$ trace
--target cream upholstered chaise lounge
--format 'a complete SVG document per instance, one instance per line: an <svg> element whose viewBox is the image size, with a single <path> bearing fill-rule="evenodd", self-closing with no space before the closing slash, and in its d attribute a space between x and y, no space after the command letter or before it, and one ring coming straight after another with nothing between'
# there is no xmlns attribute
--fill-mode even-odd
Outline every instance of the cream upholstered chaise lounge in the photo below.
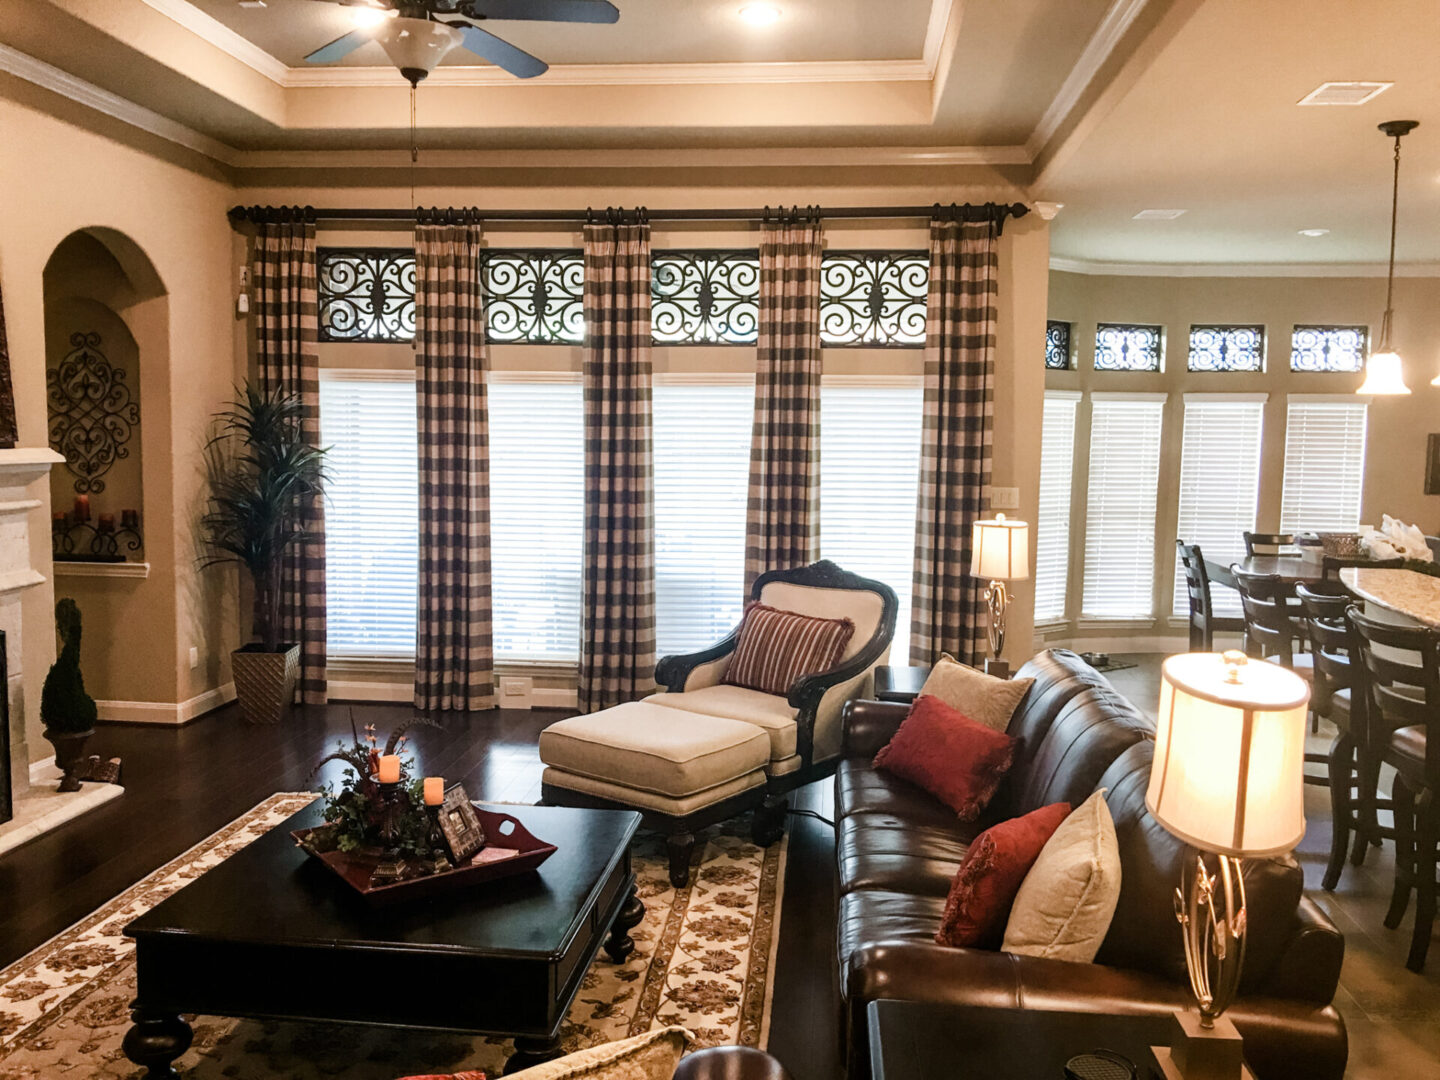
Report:
<svg viewBox="0 0 1440 1080"><path fill-rule="evenodd" d="M672 883L684 887L699 828L754 810L753 837L758 844L770 844L782 836L788 795L796 788L834 773L841 750L843 705L870 692L874 667L886 659L895 629L898 601L890 586L847 572L828 560L799 568L765 573L752 586L751 599L774 608L820 618L849 618L855 627L836 668L798 678L784 697L722 682L739 637L739 627L716 645L699 652L662 658L655 672L662 691L644 699L551 724L540 736L543 802L556 805L633 809L642 812L647 827L666 834Z"/></svg>

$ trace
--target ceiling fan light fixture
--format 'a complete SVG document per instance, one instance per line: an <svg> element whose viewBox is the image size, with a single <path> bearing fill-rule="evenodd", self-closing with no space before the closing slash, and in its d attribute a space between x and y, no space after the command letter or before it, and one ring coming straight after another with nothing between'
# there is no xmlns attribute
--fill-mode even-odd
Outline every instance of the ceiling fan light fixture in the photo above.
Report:
<svg viewBox="0 0 1440 1080"><path fill-rule="evenodd" d="M738 12L740 18L747 23L754 26L766 26L774 24L780 20L782 13L778 6L768 3L750 3L741 7Z"/></svg>
<svg viewBox="0 0 1440 1080"><path fill-rule="evenodd" d="M460 31L444 24L424 19L398 17L386 20L375 36L394 65L413 86L430 74L446 55L463 41L463 36Z"/></svg>
<svg viewBox="0 0 1440 1080"><path fill-rule="evenodd" d="M358 5L347 8L351 20L357 28L367 29L375 27L388 19L398 17L398 11L394 9L387 9L365 5Z"/></svg>

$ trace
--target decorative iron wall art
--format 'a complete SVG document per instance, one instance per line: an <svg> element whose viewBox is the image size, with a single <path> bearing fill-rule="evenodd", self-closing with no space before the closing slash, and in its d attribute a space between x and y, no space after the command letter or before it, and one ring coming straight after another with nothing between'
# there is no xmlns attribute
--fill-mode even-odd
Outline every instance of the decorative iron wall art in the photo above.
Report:
<svg viewBox="0 0 1440 1080"><path fill-rule="evenodd" d="M1044 366L1048 369L1059 370L1068 370L1071 366L1071 355L1072 324L1064 321L1048 320L1047 325Z"/></svg>
<svg viewBox="0 0 1440 1080"><path fill-rule="evenodd" d="M1100 323L1097 327L1094 369L1106 371L1149 371L1156 372L1161 371L1162 327L1154 325Z"/></svg>
<svg viewBox="0 0 1440 1080"><path fill-rule="evenodd" d="M926 253L910 252L853 251L824 253L821 275L821 339L825 346L924 347L928 296L929 257Z"/></svg>
<svg viewBox="0 0 1440 1080"><path fill-rule="evenodd" d="M757 253L744 251L666 251L652 256L652 337L655 344L754 344L758 336L759 265Z"/></svg>
<svg viewBox="0 0 1440 1080"><path fill-rule="evenodd" d="M1291 370L1299 372L1325 372L1358 373L1363 369L1368 347L1368 330L1366 326L1295 325L1292 332Z"/></svg>
<svg viewBox="0 0 1440 1080"><path fill-rule="evenodd" d="M111 364L101 350L101 336L94 332L76 332L70 336L71 349L54 369L47 369L47 392L49 412L49 440L51 448L66 457L66 467L75 475L74 490L79 493L99 493L106 488L104 477L116 461L129 457L128 444L140 422L140 411L127 382L127 373Z"/></svg>
<svg viewBox="0 0 1440 1080"><path fill-rule="evenodd" d="M325 249L318 250L319 338L326 342L411 342L415 334L415 257L412 250L399 248L363 248Z"/></svg>
<svg viewBox="0 0 1440 1080"><path fill-rule="evenodd" d="M1190 328L1188 370L1198 372L1258 372L1264 369L1264 325L1197 325Z"/></svg>
<svg viewBox="0 0 1440 1080"><path fill-rule="evenodd" d="M486 249L481 256L481 279L486 309L488 340L493 343L540 344L580 344L584 338L583 287L583 251L556 249Z"/></svg>

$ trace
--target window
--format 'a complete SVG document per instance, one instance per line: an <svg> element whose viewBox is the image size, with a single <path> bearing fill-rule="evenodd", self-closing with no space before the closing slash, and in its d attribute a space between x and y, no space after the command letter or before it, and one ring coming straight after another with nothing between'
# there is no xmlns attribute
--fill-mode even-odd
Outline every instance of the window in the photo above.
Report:
<svg viewBox="0 0 1440 1080"><path fill-rule="evenodd" d="M1092 410L1083 581L1082 616L1095 619L1139 619L1153 617L1157 488L1165 396L1161 394L1092 394Z"/></svg>
<svg viewBox="0 0 1440 1080"><path fill-rule="evenodd" d="M1292 335L1291 370L1299 372L1344 372L1358 373L1363 369L1368 347L1368 329L1362 326L1295 325Z"/></svg>
<svg viewBox="0 0 1440 1080"><path fill-rule="evenodd" d="M409 248L361 248L335 249L321 248L317 254L318 316L319 340L326 342L410 342L415 335L415 254Z"/></svg>
<svg viewBox="0 0 1440 1080"><path fill-rule="evenodd" d="M1149 325L1100 323L1097 327L1094 367L1096 371L1144 371L1157 372L1162 370L1163 327Z"/></svg>
<svg viewBox="0 0 1440 1080"><path fill-rule="evenodd" d="M884 582L896 592L899 604L895 636L891 645L890 664L905 665L908 653L924 387L921 378L831 377L822 380L821 449L821 554L849 571Z"/></svg>
<svg viewBox="0 0 1440 1080"><path fill-rule="evenodd" d="M1188 543L1199 544L1207 557L1227 563L1245 557L1242 533L1255 528L1265 395L1229 394L1225 395L1185 394L1177 535ZM1212 587L1212 599L1217 615L1241 615L1238 595L1233 589ZM1172 613L1181 617L1189 611L1183 568L1177 564Z"/></svg>
<svg viewBox="0 0 1440 1080"><path fill-rule="evenodd" d="M1068 391L1050 391L1045 394L1042 425L1042 450L1039 490L1039 507L1036 531L1035 604L1034 618L1037 623L1061 620L1066 617L1074 447L1076 413L1081 394Z"/></svg>
<svg viewBox="0 0 1440 1080"><path fill-rule="evenodd" d="M738 625L743 613L746 516L754 390L752 378L657 376L653 401L657 655L697 651L718 641Z"/></svg>
<svg viewBox="0 0 1440 1080"><path fill-rule="evenodd" d="M491 374L489 390L489 411L494 651L497 659L574 663L579 657L582 546L583 542L583 412L581 383L568 377L546 379L539 376L510 377Z"/></svg>
<svg viewBox="0 0 1440 1080"><path fill-rule="evenodd" d="M837 252L824 253L821 276L821 336L824 346L901 347L923 347L926 334L929 273L929 255L922 252L867 251Z"/></svg>
<svg viewBox="0 0 1440 1080"><path fill-rule="evenodd" d="M486 308L487 340L493 343L522 344L580 344L584 335L583 296L584 264L583 251L558 249L485 249L481 255L481 282Z"/></svg>
<svg viewBox="0 0 1440 1080"><path fill-rule="evenodd" d="M1313 531L1356 531L1360 519L1367 423L1367 403L1347 396L1290 395L1288 401L1280 529L1284 532Z"/></svg>
<svg viewBox="0 0 1440 1080"><path fill-rule="evenodd" d="M1197 372L1258 372L1264 370L1264 351L1265 333L1263 325L1196 325L1190 327L1188 369Z"/></svg>
<svg viewBox="0 0 1440 1080"><path fill-rule="evenodd" d="M410 373L327 371L322 371L320 385L321 441L328 448L327 465L330 477L326 507L327 617L328 651L333 655L413 656L415 650L418 546L418 493L416 395L413 377Z"/></svg>
<svg viewBox="0 0 1440 1080"><path fill-rule="evenodd" d="M655 344L755 344L758 334L759 263L756 252L726 252L708 251L686 252L665 251L652 256L652 336Z"/></svg>
<svg viewBox="0 0 1440 1080"><path fill-rule="evenodd" d="M1045 368L1056 370L1067 370L1071 368L1071 352L1072 324L1068 322L1049 320L1047 324L1045 356Z"/></svg>

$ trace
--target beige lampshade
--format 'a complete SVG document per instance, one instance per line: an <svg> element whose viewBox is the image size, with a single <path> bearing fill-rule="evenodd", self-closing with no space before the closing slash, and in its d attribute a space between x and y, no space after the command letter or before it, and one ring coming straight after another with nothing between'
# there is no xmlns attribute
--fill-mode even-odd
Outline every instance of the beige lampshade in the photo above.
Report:
<svg viewBox="0 0 1440 1080"><path fill-rule="evenodd" d="M971 575L978 578L1016 580L1029 578L1028 563L1029 529L1027 522L1006 519L1004 514L997 514L994 519L977 520L973 525Z"/></svg>
<svg viewBox="0 0 1440 1080"><path fill-rule="evenodd" d="M1171 656L1164 662L1155 755L1145 804L1164 828L1197 848L1231 856L1267 856L1291 851L1304 835L1303 760L1309 686L1294 672L1266 661L1250 660L1240 653L1194 653Z"/></svg>

